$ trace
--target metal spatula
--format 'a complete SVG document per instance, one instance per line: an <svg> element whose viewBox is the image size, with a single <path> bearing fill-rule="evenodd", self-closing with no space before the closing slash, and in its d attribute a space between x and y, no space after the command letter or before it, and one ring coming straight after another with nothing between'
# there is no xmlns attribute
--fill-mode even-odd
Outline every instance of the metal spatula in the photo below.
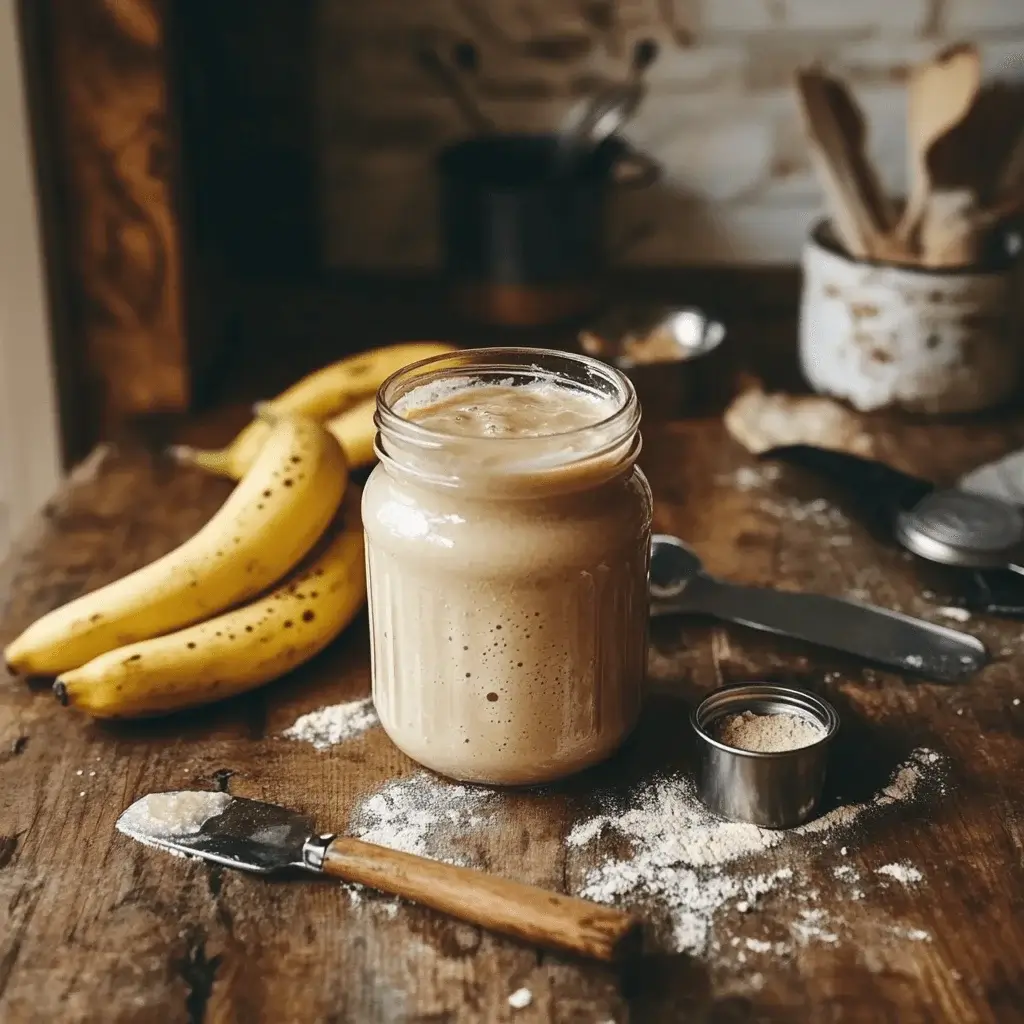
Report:
<svg viewBox="0 0 1024 1024"><path fill-rule="evenodd" d="M984 644L974 636L889 610L835 597L732 584L706 574L697 554L675 536L653 535L650 574L651 616L696 613L845 652L902 671L945 682L957 682L980 670L989 659Z"/></svg>
<svg viewBox="0 0 1024 1024"><path fill-rule="evenodd" d="M478 926L537 944L557 948L605 961L615 960L638 950L640 921L625 912L480 872L419 857L347 837L315 833L313 820L301 813L272 804L217 794L182 792L156 796L207 801L213 813L204 819L167 824L153 817L148 797L141 798L124 811L116 823L119 831L145 844L261 875L297 869L324 874L403 897Z"/></svg>

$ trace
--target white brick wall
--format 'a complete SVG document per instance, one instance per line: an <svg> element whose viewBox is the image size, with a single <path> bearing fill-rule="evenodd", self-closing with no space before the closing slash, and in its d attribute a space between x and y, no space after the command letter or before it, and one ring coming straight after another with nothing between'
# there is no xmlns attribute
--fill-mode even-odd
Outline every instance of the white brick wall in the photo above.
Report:
<svg viewBox="0 0 1024 1024"><path fill-rule="evenodd" d="M790 83L795 67L820 59L849 78L869 119L869 144L885 181L896 191L904 184L904 79L908 65L956 39L974 39L981 45L988 73L1024 78L1024 0L319 0L319 97L324 252L331 266L407 270L434 266L437 258L432 159L437 150L466 131L455 107L415 60L415 42L426 30L446 51L462 40L475 44L480 67L464 77L479 104L498 125L509 130L546 130L554 126L592 78L624 76L635 41L653 39L660 56L648 72L649 96L627 136L662 164L664 180L656 189L613 196L608 245L616 258L631 264L795 262L809 222L819 214L820 194L809 168ZM560 46L569 57L551 57Z"/></svg>
<svg viewBox="0 0 1024 1024"><path fill-rule="evenodd" d="M994 32L1011 32L1019 35L1024 14L1024 4L1019 0L947 0L946 27L950 32L968 34Z"/></svg>
<svg viewBox="0 0 1024 1024"><path fill-rule="evenodd" d="M845 3L840 0L784 0L785 27L795 29L824 29L847 30L873 34L879 29L890 35L911 35L919 32L926 26L932 0L851 0ZM718 0L723 5L729 0Z"/></svg>

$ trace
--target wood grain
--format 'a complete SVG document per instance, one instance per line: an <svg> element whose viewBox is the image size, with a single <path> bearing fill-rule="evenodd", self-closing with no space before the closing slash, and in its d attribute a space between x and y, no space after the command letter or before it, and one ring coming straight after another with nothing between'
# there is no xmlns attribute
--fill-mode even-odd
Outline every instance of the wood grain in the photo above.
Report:
<svg viewBox="0 0 1024 1024"><path fill-rule="evenodd" d="M858 825L846 857L826 847L800 864L825 905L841 909L845 928L838 942L798 945L787 955L740 962L734 952L756 925L787 927L800 906L782 897L755 914L723 909L713 924L719 950L700 957L656 955L627 970L550 955L414 906L366 895L358 904L339 886L305 879L277 883L160 855L114 832L115 817L135 798L153 790L225 786L240 795L283 803L310 813L321 828L344 831L361 799L418 771L377 728L324 752L280 736L302 712L367 695L369 683L365 618L313 663L264 690L194 713L142 725L102 726L57 706L49 693L9 680L0 692L0 1020L110 1022L286 1021L387 1022L677 1022L825 1021L996 1024L1021 1020L1024 997L1024 704L1024 661L1019 624L976 616L968 625L996 652L997 660L966 685L942 686L869 669L852 660L740 630L690 621L660 624L653 634L649 706L636 740L608 764L557 787L497 795L492 823L472 836L473 863L497 875L571 894L612 849L604 844L567 849L564 836L593 810L594 790L624 793L654 773L688 765L687 712L720 683L760 677L789 680L827 696L842 713L844 742L832 764L833 786L849 800L869 795L913 746L929 745L949 760L944 794ZM741 582L847 593L855 589L890 607L919 612L928 605L912 565L853 526L842 528L850 543L833 546L829 528L776 510L791 495L806 501L817 496L805 481L787 477L760 490L735 486L735 470L754 466L714 419L656 425L647 432L643 461L656 497L656 528L688 538L714 572ZM223 500L228 486L128 449L102 452L72 480L0 575L4 606L1 641L51 607L147 561L186 538ZM866 419L882 454L942 481L1024 442L1024 418L998 423L928 424ZM868 875L878 864L913 863L926 879L919 887L891 886L852 902L833 871L845 863ZM781 847L759 854L758 872L790 865ZM532 1005L514 1012L506 1000L520 986L533 992ZM912 928L928 933L929 941L885 941L883 936Z"/></svg>
<svg viewBox="0 0 1024 1024"><path fill-rule="evenodd" d="M184 410L190 398L189 354L185 334L181 231L171 174L180 156L169 110L169 61L163 0L51 0L48 13L54 123L57 143L48 158L59 162L63 178L65 230L70 238L69 266L78 337L103 437L112 424L134 414Z"/></svg>

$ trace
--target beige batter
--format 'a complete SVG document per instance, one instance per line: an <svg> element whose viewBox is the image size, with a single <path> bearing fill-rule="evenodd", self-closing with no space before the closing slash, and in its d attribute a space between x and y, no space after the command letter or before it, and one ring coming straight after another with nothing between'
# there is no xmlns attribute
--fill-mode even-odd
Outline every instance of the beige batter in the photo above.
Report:
<svg viewBox="0 0 1024 1024"><path fill-rule="evenodd" d="M451 438L432 458L449 471L457 467L466 475L466 487L442 488L421 483L397 466L377 466L366 486L363 502L370 598L374 699L383 726L398 746L425 766L461 780L526 785L555 779L603 759L622 743L638 717L646 657L647 573L651 511L650 487L619 445L608 455L609 429L600 425L616 410L610 399L545 382L527 386L456 386L446 393L410 397L397 410L406 418ZM525 497L510 491L505 470L512 465Z"/></svg>

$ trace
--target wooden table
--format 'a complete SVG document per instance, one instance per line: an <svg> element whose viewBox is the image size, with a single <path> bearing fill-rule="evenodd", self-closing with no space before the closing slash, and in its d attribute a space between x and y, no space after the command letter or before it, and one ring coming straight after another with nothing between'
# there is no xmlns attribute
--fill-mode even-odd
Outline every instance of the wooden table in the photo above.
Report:
<svg viewBox="0 0 1024 1024"><path fill-rule="evenodd" d="M115 817L134 798L153 790L214 786L303 808L326 827L343 830L358 802L390 781L418 771L376 728L324 752L280 735L301 714L322 705L352 700L369 693L366 624L362 618L316 663L255 694L192 714L146 724L102 726L58 706L46 688L5 681L0 701L0 1021L131 1021L544 1022L791 1021L1005 1022L1024 1019L1024 707L1024 657L1018 624L975 616L966 626L989 643L996 661L971 682L950 687L866 669L853 661L733 628L673 620L654 629L649 709L635 741L609 765L545 792L502 793L491 799L495 814L461 846L473 864L558 890L578 891L592 869L629 847L613 835L567 849L567 832L593 814L596 790L626 792L659 772L685 772L690 751L686 715L693 702L719 684L747 678L783 679L826 693L842 713L844 742L835 749L831 786L845 801L870 799L914 747L938 753L940 781L912 802L867 815L833 839L790 840L756 855L750 870L793 869L802 881L758 898L745 913L734 898L713 914L711 944L702 956L663 951L623 969L565 960L372 895L357 900L334 884L312 881L271 882L166 856L115 833ZM815 492L795 478L755 483L738 470L754 464L715 420L651 426L642 458L657 500L657 528L691 540L713 571L737 580L840 594L865 591L879 603L939 618L909 563L853 525L837 527L828 515L798 514ZM106 450L80 469L3 571L4 643L36 615L159 555L189 535L228 493L225 483L155 461L139 450ZM898 424L872 421L882 454L942 480L1024 443L1024 420L965 426ZM823 909L835 938L793 938L809 907ZM923 879L909 885L875 872L888 863L911 864ZM514 1011L507 997L522 986L533 994L530 1007ZM778 956L760 943L783 935Z"/></svg>

